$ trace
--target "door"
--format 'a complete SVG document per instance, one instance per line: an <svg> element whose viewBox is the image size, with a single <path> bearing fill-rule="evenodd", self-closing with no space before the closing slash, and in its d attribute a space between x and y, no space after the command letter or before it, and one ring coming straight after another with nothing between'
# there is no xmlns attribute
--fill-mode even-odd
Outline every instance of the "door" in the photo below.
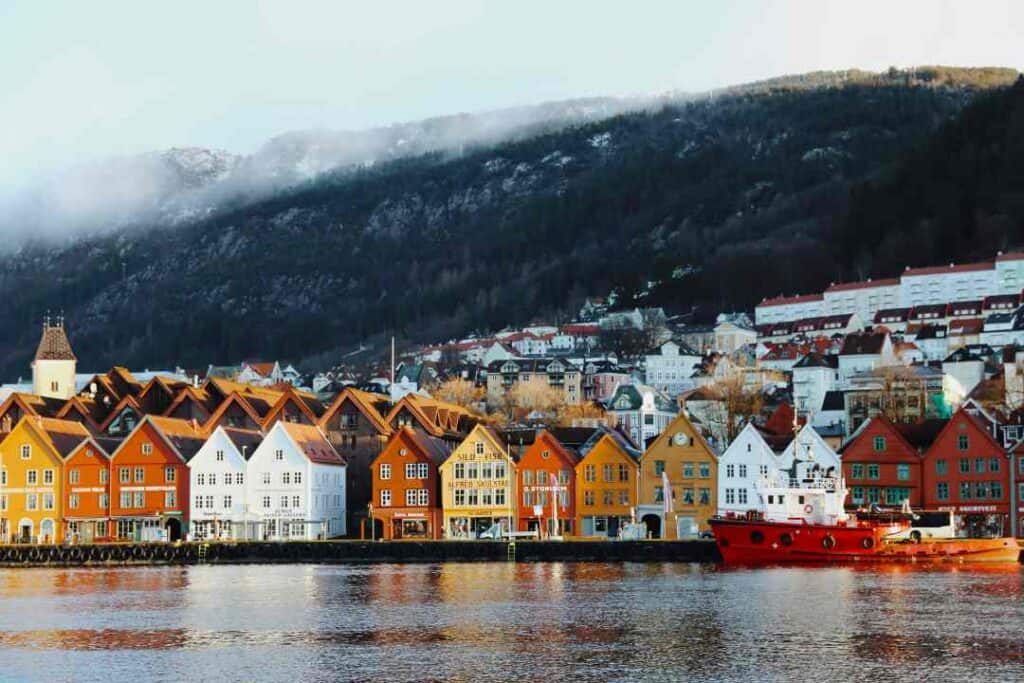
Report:
<svg viewBox="0 0 1024 683"><path fill-rule="evenodd" d="M31 543L32 541L33 526L32 521L22 520L19 525L19 529L17 542L22 543Z"/></svg>
<svg viewBox="0 0 1024 683"><path fill-rule="evenodd" d="M607 534L609 538L614 538L618 536L619 532L620 521L618 517L610 517L608 521L608 530Z"/></svg>
<svg viewBox="0 0 1024 683"><path fill-rule="evenodd" d="M650 538L655 539L661 538L661 517L655 514L648 514L643 516L641 520L646 526L647 531Z"/></svg>
<svg viewBox="0 0 1024 683"><path fill-rule="evenodd" d="M40 532L40 542L49 544L56 542L54 530L55 526L54 521L50 519L46 519L41 523Z"/></svg>
<svg viewBox="0 0 1024 683"><path fill-rule="evenodd" d="M169 518L165 524L166 538L170 541L174 542L175 541L181 540L182 534L182 524L180 520L175 518Z"/></svg>

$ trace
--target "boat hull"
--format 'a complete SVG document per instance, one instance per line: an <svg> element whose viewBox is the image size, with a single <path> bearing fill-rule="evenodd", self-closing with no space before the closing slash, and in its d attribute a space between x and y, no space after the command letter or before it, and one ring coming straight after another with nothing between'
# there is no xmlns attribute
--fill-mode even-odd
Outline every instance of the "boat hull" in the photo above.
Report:
<svg viewBox="0 0 1024 683"><path fill-rule="evenodd" d="M739 519L711 519L710 523L724 562L730 564L831 563L858 562L1019 562L1021 549L1014 538L975 539L926 539L919 542L886 540L900 527L885 525L859 525L841 526L808 524L804 522L775 522Z"/></svg>

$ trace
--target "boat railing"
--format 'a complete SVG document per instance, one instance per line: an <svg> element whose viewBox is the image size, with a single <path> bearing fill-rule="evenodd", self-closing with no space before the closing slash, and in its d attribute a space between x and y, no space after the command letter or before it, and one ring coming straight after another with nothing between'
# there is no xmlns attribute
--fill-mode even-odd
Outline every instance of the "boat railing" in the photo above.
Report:
<svg viewBox="0 0 1024 683"><path fill-rule="evenodd" d="M832 491L836 490L841 487L842 481L840 478L830 477L816 477L800 479L788 478L784 479L762 478L759 482L760 489L818 489Z"/></svg>

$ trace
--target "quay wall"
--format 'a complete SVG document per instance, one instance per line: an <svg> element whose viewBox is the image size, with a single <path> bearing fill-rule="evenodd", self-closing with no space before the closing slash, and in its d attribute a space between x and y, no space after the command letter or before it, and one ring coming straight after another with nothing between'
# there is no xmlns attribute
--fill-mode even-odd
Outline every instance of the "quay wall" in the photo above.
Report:
<svg viewBox="0 0 1024 683"><path fill-rule="evenodd" d="M507 542L481 541L401 541L383 542L361 541L284 542L192 543L169 544L165 543L102 544L71 546L0 546L0 567L76 567L188 564L355 563L410 563L514 561L523 562L714 562L721 559L714 541L582 541L560 542L517 541L511 554Z"/></svg>

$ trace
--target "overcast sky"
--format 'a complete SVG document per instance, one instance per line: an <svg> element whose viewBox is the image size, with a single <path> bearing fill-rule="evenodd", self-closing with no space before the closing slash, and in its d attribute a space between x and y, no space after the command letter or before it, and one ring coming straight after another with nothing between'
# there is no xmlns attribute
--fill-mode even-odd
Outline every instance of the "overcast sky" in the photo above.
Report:
<svg viewBox="0 0 1024 683"><path fill-rule="evenodd" d="M697 2L552 1L287 1L63 2L1 0L0 9L0 185L18 185L55 166L173 146L208 146L247 154L276 133L307 128L355 129L432 116L585 96L703 90L790 73L856 67L870 69L927 64L1024 66L1024 2L725 1Z"/></svg>

